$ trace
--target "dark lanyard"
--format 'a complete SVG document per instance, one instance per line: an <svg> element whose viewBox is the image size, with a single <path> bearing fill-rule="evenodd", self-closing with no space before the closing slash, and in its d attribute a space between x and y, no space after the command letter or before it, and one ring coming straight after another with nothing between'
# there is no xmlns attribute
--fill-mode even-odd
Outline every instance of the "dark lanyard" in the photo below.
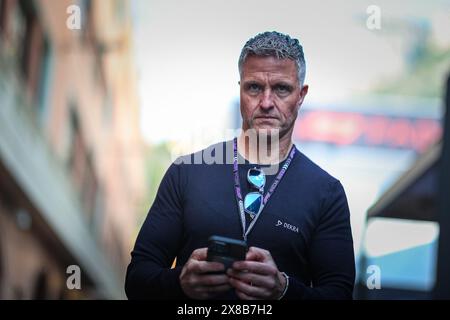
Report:
<svg viewBox="0 0 450 320"><path fill-rule="evenodd" d="M277 175L274 181L264 197L263 196L262 206L260 210L258 215L252 220L247 230L246 229L246 221L242 195L241 190L238 166L237 137L235 138L233 144L234 142L234 152L233 169L235 184L235 194L239 210L243 233L243 238L246 242L248 235L252 229L262 212L269 199L275 191L279 183L285 174L294 157L296 150L295 146L293 145L286 161Z"/></svg>

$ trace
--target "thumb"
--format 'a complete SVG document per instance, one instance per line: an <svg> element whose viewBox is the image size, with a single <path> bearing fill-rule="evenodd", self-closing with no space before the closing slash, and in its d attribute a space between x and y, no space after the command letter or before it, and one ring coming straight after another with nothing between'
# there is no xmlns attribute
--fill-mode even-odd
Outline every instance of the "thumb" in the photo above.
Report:
<svg viewBox="0 0 450 320"><path fill-rule="evenodd" d="M254 261L258 261L262 262L266 260L265 250L255 247L250 247L248 253L247 251L246 260Z"/></svg>
<svg viewBox="0 0 450 320"><path fill-rule="evenodd" d="M201 261L205 261L207 257L207 248L201 248L193 251L190 258L196 260Z"/></svg>

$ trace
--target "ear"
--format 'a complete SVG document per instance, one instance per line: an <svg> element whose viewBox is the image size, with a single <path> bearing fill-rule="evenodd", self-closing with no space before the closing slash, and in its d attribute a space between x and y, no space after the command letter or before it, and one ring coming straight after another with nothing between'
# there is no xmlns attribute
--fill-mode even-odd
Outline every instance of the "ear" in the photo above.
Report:
<svg viewBox="0 0 450 320"><path fill-rule="evenodd" d="M300 107L302 104L306 95L307 95L309 87L308 85L303 85L303 86L300 92L298 103L298 107Z"/></svg>

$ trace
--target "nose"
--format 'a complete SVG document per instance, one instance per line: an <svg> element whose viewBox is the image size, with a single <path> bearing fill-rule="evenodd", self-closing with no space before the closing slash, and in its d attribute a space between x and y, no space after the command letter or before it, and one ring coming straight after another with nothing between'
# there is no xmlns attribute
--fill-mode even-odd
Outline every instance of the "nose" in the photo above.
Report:
<svg viewBox="0 0 450 320"><path fill-rule="evenodd" d="M260 104L260 108L265 109L270 109L274 107L274 102L273 95L271 89L266 89L263 94Z"/></svg>

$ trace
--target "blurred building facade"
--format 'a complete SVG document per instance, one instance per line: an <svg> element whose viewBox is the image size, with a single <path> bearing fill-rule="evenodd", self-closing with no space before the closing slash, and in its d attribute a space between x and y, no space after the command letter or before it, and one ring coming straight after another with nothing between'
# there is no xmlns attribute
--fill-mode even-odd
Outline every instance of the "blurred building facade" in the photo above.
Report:
<svg viewBox="0 0 450 320"><path fill-rule="evenodd" d="M442 138L417 159L413 165L387 190L383 193L375 204L368 210L359 268L361 272L357 278L355 296L359 299L450 299L450 278L448 274L450 259L450 251L448 245L450 230L450 202L448 197L450 188L450 173L448 169L450 165L450 77L447 78L446 109L443 120L444 130ZM373 280L375 275L379 278L377 287Z"/></svg>
<svg viewBox="0 0 450 320"><path fill-rule="evenodd" d="M144 191L143 159L142 146L139 130L137 89L130 42L131 32L129 5L127 0L70 1L66 0L0 0L0 299L122 298L124 275L134 237L138 205ZM79 265L81 272L81 290L68 290L66 268L71 265ZM68 29L67 20L75 11L68 10L72 4L80 8L81 30Z"/></svg>

